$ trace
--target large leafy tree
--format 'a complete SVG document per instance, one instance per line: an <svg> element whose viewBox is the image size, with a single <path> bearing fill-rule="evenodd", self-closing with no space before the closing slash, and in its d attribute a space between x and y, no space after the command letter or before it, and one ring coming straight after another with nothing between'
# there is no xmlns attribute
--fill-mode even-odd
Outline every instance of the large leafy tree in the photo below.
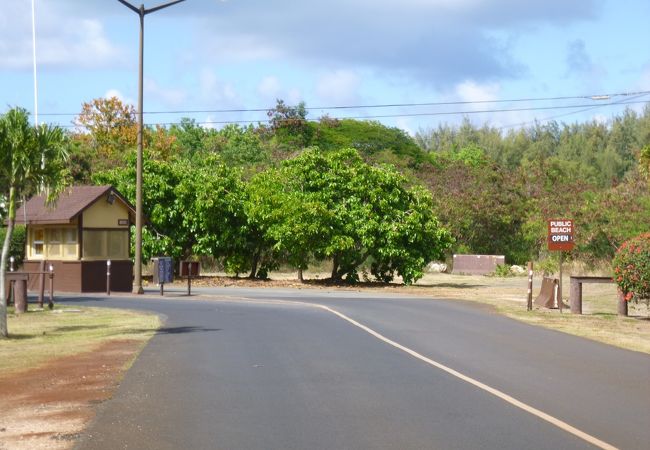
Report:
<svg viewBox="0 0 650 450"><path fill-rule="evenodd" d="M390 281L395 274L401 275L405 283L412 283L422 276L422 268L433 259L441 257L452 241L449 233L441 227L433 214L430 194L419 188L407 189L405 178L389 167L373 167L364 162L355 149L324 152L312 147L293 159L285 161L279 171L260 175L251 184L256 187L252 198L255 206L248 208L251 220L255 220L294 266L303 270L311 257L318 259L329 258L333 261L332 280L357 281L359 267L371 260L371 271L378 280Z"/></svg>
<svg viewBox="0 0 650 450"><path fill-rule="evenodd" d="M323 246L331 234L333 220L332 213L328 208L320 190L311 190L306 184L305 178L295 177L291 173L295 166L286 165L277 169L270 169L254 177L247 186L248 195L245 207L248 222L263 233L266 238L263 243L267 244L266 253L270 256L279 256L298 271L299 280L303 280L302 274L312 259L322 259L324 252ZM269 252L269 247L276 252Z"/></svg>
<svg viewBox="0 0 650 450"><path fill-rule="evenodd" d="M250 267L251 242L250 230L243 211L244 189L240 171L226 166L216 154L206 154L200 161L187 158L173 158L167 161L145 158L144 171L143 207L149 226L143 234L143 259L158 255L168 255L178 259L188 258L192 255L207 255L226 258L226 264L236 273ZM93 180L98 183L112 184L130 200L135 198L135 176L134 163L122 168L118 168L97 174ZM237 265L232 261L241 261Z"/></svg>
<svg viewBox="0 0 650 450"><path fill-rule="evenodd" d="M53 203L67 184L68 180L66 137L61 128L44 125L34 127L30 125L28 114L23 108L13 108L0 117L0 179L8 200L7 205L7 227L0 260L0 293L5 293L5 272L7 265L7 259L15 223L17 203L19 199L27 197L42 190L46 193L47 201ZM4 295L0 295L0 337L7 337L6 302Z"/></svg>

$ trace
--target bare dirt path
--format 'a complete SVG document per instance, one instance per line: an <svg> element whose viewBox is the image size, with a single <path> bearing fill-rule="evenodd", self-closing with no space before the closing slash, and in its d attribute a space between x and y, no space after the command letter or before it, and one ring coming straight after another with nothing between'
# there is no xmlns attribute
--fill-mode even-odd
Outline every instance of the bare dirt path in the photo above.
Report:
<svg viewBox="0 0 650 450"><path fill-rule="evenodd" d="M143 342L134 340L108 341L93 351L53 360L38 368L0 376L0 450L27 449L31 450L52 449L70 449L79 433L94 416L94 406L110 398L125 371L143 346Z"/></svg>

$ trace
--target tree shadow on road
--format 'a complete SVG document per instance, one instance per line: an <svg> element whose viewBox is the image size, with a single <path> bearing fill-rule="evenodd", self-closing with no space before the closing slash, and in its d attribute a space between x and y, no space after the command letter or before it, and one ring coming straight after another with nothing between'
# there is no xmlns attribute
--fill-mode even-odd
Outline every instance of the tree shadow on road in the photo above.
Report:
<svg viewBox="0 0 650 450"><path fill-rule="evenodd" d="M184 326L180 327L163 327L157 330L156 334L179 334L201 332L209 332L222 331L222 329L214 328L208 328L193 326Z"/></svg>

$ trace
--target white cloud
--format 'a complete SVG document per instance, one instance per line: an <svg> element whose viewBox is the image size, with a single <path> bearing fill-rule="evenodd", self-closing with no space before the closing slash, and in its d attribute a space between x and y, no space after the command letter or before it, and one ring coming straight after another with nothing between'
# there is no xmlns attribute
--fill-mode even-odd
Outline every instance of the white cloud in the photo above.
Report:
<svg viewBox="0 0 650 450"><path fill-rule="evenodd" d="M208 47L205 54L219 55L219 59L224 59L235 62L248 61L271 60L281 58L284 54L281 48L273 45L267 40L261 36L243 35L232 36L226 35L219 35L216 39L208 37L201 39Z"/></svg>
<svg viewBox="0 0 650 450"><path fill-rule="evenodd" d="M603 125L607 125L609 121L609 119L606 115L602 114L596 114L592 116L592 119L593 121Z"/></svg>
<svg viewBox="0 0 650 450"><path fill-rule="evenodd" d="M232 84L221 81L213 71L209 69L202 69L199 74L199 83L202 102L210 104L215 102L230 105L236 103L238 99L238 96Z"/></svg>
<svg viewBox="0 0 650 450"><path fill-rule="evenodd" d="M298 88L293 88L289 90L288 90L286 98L289 105L296 105L303 101L304 100L303 96L301 92Z"/></svg>
<svg viewBox="0 0 650 450"><path fill-rule="evenodd" d="M455 92L459 99L466 102L480 102L493 101L499 99L500 85L497 83L488 83L480 84L470 79L456 85Z"/></svg>
<svg viewBox="0 0 650 450"><path fill-rule="evenodd" d="M262 78L262 79L257 86L257 95L258 93L260 103L269 107L273 107L278 99L283 100L289 105L295 105L303 101L303 96L301 92L298 88L285 88L279 78L275 76L268 75Z"/></svg>
<svg viewBox="0 0 650 450"><path fill-rule="evenodd" d="M280 82L278 78L274 76L265 76L257 86L257 91L260 96L266 100L274 100L280 96L281 88Z"/></svg>
<svg viewBox="0 0 650 450"><path fill-rule="evenodd" d="M187 96L186 91L182 89L165 87L160 86L155 80L147 78L144 81L144 89L148 95L150 95L159 100L164 104L168 106L179 106L186 100Z"/></svg>
<svg viewBox="0 0 650 450"><path fill-rule="evenodd" d="M415 136L416 132L414 129L412 121L410 118L402 117L396 119L396 126L412 136Z"/></svg>
<svg viewBox="0 0 650 450"><path fill-rule="evenodd" d="M341 105L357 103L360 97L359 90L361 83L361 78L357 73L351 70L339 70L322 76L317 82L316 93L320 100L324 104L333 105Z"/></svg>
<svg viewBox="0 0 650 450"><path fill-rule="evenodd" d="M57 7L49 2L42 2L37 6L36 23L36 58L38 66L54 67L71 66L89 68L112 66L124 63L124 52L112 44L106 34L102 23L97 19L62 14ZM33 63L31 9L28 2L21 2L21 6L15 7L11 14L0 15L0 69L30 69Z"/></svg>
<svg viewBox="0 0 650 450"><path fill-rule="evenodd" d="M200 126L204 128L205 129L219 129L221 128L221 124L217 124L215 118L209 115L200 123Z"/></svg>
<svg viewBox="0 0 650 450"><path fill-rule="evenodd" d="M114 97L121 101L124 104L136 106L135 101L132 99L125 96L124 96L122 92L116 89L110 89L104 94L104 98L109 99Z"/></svg>

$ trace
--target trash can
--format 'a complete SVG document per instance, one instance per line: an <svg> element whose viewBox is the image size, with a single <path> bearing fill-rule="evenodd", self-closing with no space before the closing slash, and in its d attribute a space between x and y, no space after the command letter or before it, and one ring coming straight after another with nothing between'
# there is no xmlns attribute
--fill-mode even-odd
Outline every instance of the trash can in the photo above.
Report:
<svg viewBox="0 0 650 450"><path fill-rule="evenodd" d="M153 266L153 284L160 284L169 283L173 282L173 261L171 257L156 257L152 258Z"/></svg>

